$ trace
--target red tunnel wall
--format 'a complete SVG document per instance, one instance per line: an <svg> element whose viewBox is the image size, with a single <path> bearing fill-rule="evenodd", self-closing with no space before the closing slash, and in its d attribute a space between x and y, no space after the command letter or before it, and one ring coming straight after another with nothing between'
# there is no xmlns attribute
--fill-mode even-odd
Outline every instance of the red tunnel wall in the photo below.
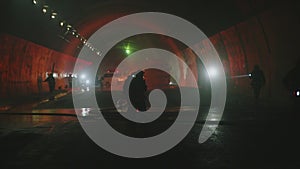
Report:
<svg viewBox="0 0 300 169"><path fill-rule="evenodd" d="M280 97L286 95L286 91L283 87L282 80L289 70L294 67L299 57L298 51L299 45L299 19L295 12L295 8L290 5L283 4L283 5L275 7L246 20L214 35L209 38L221 57L228 79L230 91L251 95L250 82L248 78L240 78L232 79L231 76L247 74L252 69L254 64L259 64L264 71L267 78L267 83L262 92L263 96L267 97L272 96ZM62 54L24 40L8 35L1 35L0 40L1 44L0 49L0 92L1 96L5 96L15 94L26 94L36 92L36 79L38 72L42 72L51 71L52 62L56 64L56 71L71 71L75 60L72 56ZM202 77L199 72L199 80ZM45 83L43 89L47 89Z"/></svg>
<svg viewBox="0 0 300 169"><path fill-rule="evenodd" d="M283 86L282 80L288 71L292 69L300 58L298 53L300 33L299 32L300 29L297 15L295 15L295 10L293 6L289 5L283 5L281 6L275 7L248 19L248 20L235 25L210 37L209 38L219 54L223 64L227 76L229 92L233 92L248 95L252 95L252 91L250 87L250 82L249 78L232 78L233 76L244 75L251 71L256 63L261 67L265 74L267 82L266 86L262 90L262 97L287 98L288 92ZM201 71L199 75L201 77Z"/></svg>
<svg viewBox="0 0 300 169"><path fill-rule="evenodd" d="M52 65L55 64L54 72L60 74L73 72L73 66L77 59L69 55L63 54L39 45L33 43L10 35L4 34L0 34L0 60L1 58L0 67L0 91L1 97L9 97L32 94L38 92L37 85L37 78L39 73L43 73L42 74L43 81L46 77L46 72L52 72ZM62 88L67 84L65 78L59 77L56 80L56 87L57 89L60 85ZM48 88L47 83L43 83L43 92L47 92ZM84 61L80 61L83 67L89 65L90 63Z"/></svg>

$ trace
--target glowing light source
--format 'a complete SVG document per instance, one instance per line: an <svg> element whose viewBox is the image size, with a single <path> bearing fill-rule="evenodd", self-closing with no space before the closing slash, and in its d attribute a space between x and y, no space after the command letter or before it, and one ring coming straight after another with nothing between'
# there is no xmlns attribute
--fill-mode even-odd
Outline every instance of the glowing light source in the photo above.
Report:
<svg viewBox="0 0 300 169"><path fill-rule="evenodd" d="M80 77L81 79L85 79L86 77L85 73L84 75L83 73Z"/></svg>
<svg viewBox="0 0 300 169"><path fill-rule="evenodd" d="M175 83L174 84L171 80L169 83L169 85L174 85Z"/></svg>
<svg viewBox="0 0 300 169"><path fill-rule="evenodd" d="M56 12L52 12L51 17L51 19L55 19L57 15L57 13Z"/></svg>
<svg viewBox="0 0 300 169"><path fill-rule="evenodd" d="M68 30L64 33L65 35L69 33L71 34L80 40L84 45L88 47L94 52L98 55L100 56L101 54L101 52L97 50L99 49L94 48L92 44L88 43L86 39L78 33L77 32L75 28L74 28L64 20L63 19L59 21L59 26L62 27L67 27L63 29L65 29ZM53 19L58 18L58 13L47 5L46 4L42 6L42 13L47 14L45 13L49 13L49 15L46 16L48 16L50 15L50 19ZM126 54L128 54L128 55L132 52L130 47L128 45L125 50ZM32 0L32 2L34 5L38 5L36 4L41 3L37 0ZM63 39L67 40L64 38L63 38Z"/></svg>
<svg viewBox="0 0 300 169"><path fill-rule="evenodd" d="M65 23L65 21L61 21L60 24L61 27L63 27Z"/></svg>
<svg viewBox="0 0 300 169"><path fill-rule="evenodd" d="M299 97L300 95L300 91L298 91L300 90L296 91L296 96Z"/></svg>
<svg viewBox="0 0 300 169"><path fill-rule="evenodd" d="M83 117L88 116L91 109L89 108L82 108L81 111L81 113Z"/></svg>
<svg viewBox="0 0 300 169"><path fill-rule="evenodd" d="M68 31L71 30L72 26L71 25L67 25L67 29Z"/></svg>
<svg viewBox="0 0 300 169"><path fill-rule="evenodd" d="M58 78L58 73L53 73L53 77L55 78Z"/></svg>
<svg viewBox="0 0 300 169"><path fill-rule="evenodd" d="M42 9L43 14L44 13L47 13L48 6L46 5L44 5Z"/></svg>
<svg viewBox="0 0 300 169"><path fill-rule="evenodd" d="M128 56L129 55L132 53L132 49L129 44L128 45L124 47L125 52Z"/></svg>
<svg viewBox="0 0 300 169"><path fill-rule="evenodd" d="M210 78L212 78L216 76L217 76L218 72L216 68L214 67L210 67L208 70L208 74Z"/></svg>

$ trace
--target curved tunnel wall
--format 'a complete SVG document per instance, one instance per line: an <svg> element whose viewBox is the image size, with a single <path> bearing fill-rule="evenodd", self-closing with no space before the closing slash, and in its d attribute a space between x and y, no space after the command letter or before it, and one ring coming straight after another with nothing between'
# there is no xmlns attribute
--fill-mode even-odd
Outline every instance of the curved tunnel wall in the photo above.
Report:
<svg viewBox="0 0 300 169"><path fill-rule="evenodd" d="M253 70L254 65L258 64L264 72L266 77L266 84L262 90L262 97L271 97L277 99L281 99L288 98L288 92L284 87L282 81L285 76L292 68L296 66L297 61L300 60L298 49L299 47L299 29L300 31L299 17L295 13L295 8L290 5L282 5L264 12L258 15L252 17L247 20L237 24L210 37L209 39L219 54L227 76L228 86L229 92L244 95L252 96L252 91L250 85L250 81L248 77L239 78L235 78L235 76L246 75ZM198 67L199 84L204 80L203 75L203 69L200 63ZM206 44L206 46L204 53L211 53L210 48L207 44L208 39L200 42L201 47Z"/></svg>
<svg viewBox="0 0 300 169"><path fill-rule="evenodd" d="M250 82L248 78L233 78L234 76L247 74L252 69L255 64L259 64L264 71L267 79L267 83L262 92L263 97L275 97L280 98L287 95L287 91L283 88L282 80L289 70L293 68L299 58L298 50L299 30L299 19L295 12L295 8L290 5L283 5L272 8L252 17L245 21L237 24L208 38L217 50L220 56L228 78L229 90L231 92L240 93L248 95L252 95L250 86ZM1 97L17 94L29 94L37 91L36 82L38 72L47 72L51 71L51 65L55 63L55 71L60 72L71 72L74 64L75 58L69 55L63 54L12 36L2 34L0 37L1 44L0 79L0 89ZM201 64L198 64L198 77L200 83L203 79ZM196 57L191 57L192 53L183 51L184 58L189 58L194 61ZM208 47L204 52L209 53L211 49ZM47 85L43 84L43 89L47 91ZM83 65L88 65L88 63L82 61ZM201 42L205 45L206 41Z"/></svg>
<svg viewBox="0 0 300 169"><path fill-rule="evenodd" d="M0 67L0 94L1 98L7 97L22 96L33 94L38 92L37 82L37 78L40 72L42 76L43 81L46 77L46 73L52 71L52 65L55 64L54 68L54 72L58 74L59 77L56 78L56 88L61 87L63 88L67 84L66 79L61 76L65 73L73 72L73 68L76 58L69 55L63 54L47 48L19 38L6 34L0 34L0 60L1 58ZM42 88L43 92L47 92L48 88L47 83L43 83L43 87ZM91 63L84 61L80 61L83 67L87 66Z"/></svg>

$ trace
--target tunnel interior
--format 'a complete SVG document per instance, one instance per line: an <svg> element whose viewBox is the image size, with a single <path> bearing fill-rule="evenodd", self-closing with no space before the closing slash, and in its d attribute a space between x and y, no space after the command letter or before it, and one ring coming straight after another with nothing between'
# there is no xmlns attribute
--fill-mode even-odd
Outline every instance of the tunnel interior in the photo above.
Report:
<svg viewBox="0 0 300 169"><path fill-rule="evenodd" d="M54 64L58 79L58 87L63 88L66 84L65 75L71 72L78 53L84 45L78 39L58 26L59 20L51 20L41 12L41 7L46 3L58 13L60 17L71 23L81 35L87 39L98 29L112 20L131 13L147 11L165 12L178 15L198 26L209 38L205 40L199 40L199 44L207 47L202 50L203 54L210 54L212 47L216 49L222 62L227 77L228 91L237 94L252 95L248 78L239 78L240 75L247 75L252 69L254 65L259 64L265 72L267 83L262 93L263 97L286 98L287 92L282 84L282 80L299 59L297 52L299 33L299 19L297 14L299 3L292 1L288 1L280 3L268 1L228 1L219 3L206 1L206 8L198 6L193 1L184 8L179 8L186 2L180 2L170 5L169 1L162 3L155 1L150 4L134 1L111 1L95 3L95 1L70 3L69 1L59 2L55 1L51 2L42 1L36 6L30 1L19 1L14 0L7 2L2 2L2 17L4 21L8 21L1 29L1 60L0 69L1 89L0 93L3 98L15 95L29 95L37 92L37 75L42 73L44 79ZM206 71L201 62L194 59L193 53L187 49L169 43L173 52L180 53L191 65L200 85L206 80L200 74ZM86 60L81 60L83 69L93 64ZM147 43L140 43L136 36L132 40L147 47ZM43 89L47 91L47 86L43 82ZM80 11L79 5L86 8ZM210 17L204 18L207 11ZM106 65L100 68L106 69Z"/></svg>

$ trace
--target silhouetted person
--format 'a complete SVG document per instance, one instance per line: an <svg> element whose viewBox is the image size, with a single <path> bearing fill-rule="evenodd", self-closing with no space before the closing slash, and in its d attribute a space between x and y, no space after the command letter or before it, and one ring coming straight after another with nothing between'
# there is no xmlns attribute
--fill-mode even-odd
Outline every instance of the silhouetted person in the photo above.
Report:
<svg viewBox="0 0 300 169"><path fill-rule="evenodd" d="M55 88L55 78L54 78L52 73L50 73L46 79L45 78L44 82L48 82L49 89L50 93L54 93L53 92Z"/></svg>
<svg viewBox="0 0 300 169"><path fill-rule="evenodd" d="M299 59L295 67L289 71L285 77L284 76L283 83L285 87L290 93L290 94L294 94L292 93L296 91L294 90L299 90L300 88L300 61Z"/></svg>
<svg viewBox="0 0 300 169"><path fill-rule="evenodd" d="M41 73L39 73L37 79L38 93L40 94L42 91L42 82L43 82Z"/></svg>
<svg viewBox="0 0 300 169"><path fill-rule="evenodd" d="M299 95L297 95L300 89L300 74L299 76L300 70L300 59L299 59L295 67L292 68L286 75L283 79L283 84L288 91L290 96L292 96L291 99L292 99L293 107L292 107L294 110L291 117L295 119L297 119L300 117L299 113L300 108L300 104Z"/></svg>
<svg viewBox="0 0 300 169"><path fill-rule="evenodd" d="M124 87L124 91L127 87L129 90L129 97L132 104L137 110L142 111L146 111L146 98L145 93L147 89L147 87L144 78L144 73L145 72L141 71L136 74L130 75L125 82ZM129 83L131 79L131 83L129 85Z"/></svg>
<svg viewBox="0 0 300 169"><path fill-rule="evenodd" d="M69 74L67 80L68 80L68 84L70 89L72 88L72 74Z"/></svg>
<svg viewBox="0 0 300 169"><path fill-rule="evenodd" d="M261 89L262 87L265 83L265 77L263 72L258 65L255 65L254 68L249 77L252 81L251 80L251 85L253 89L255 99L257 100L259 98Z"/></svg>

